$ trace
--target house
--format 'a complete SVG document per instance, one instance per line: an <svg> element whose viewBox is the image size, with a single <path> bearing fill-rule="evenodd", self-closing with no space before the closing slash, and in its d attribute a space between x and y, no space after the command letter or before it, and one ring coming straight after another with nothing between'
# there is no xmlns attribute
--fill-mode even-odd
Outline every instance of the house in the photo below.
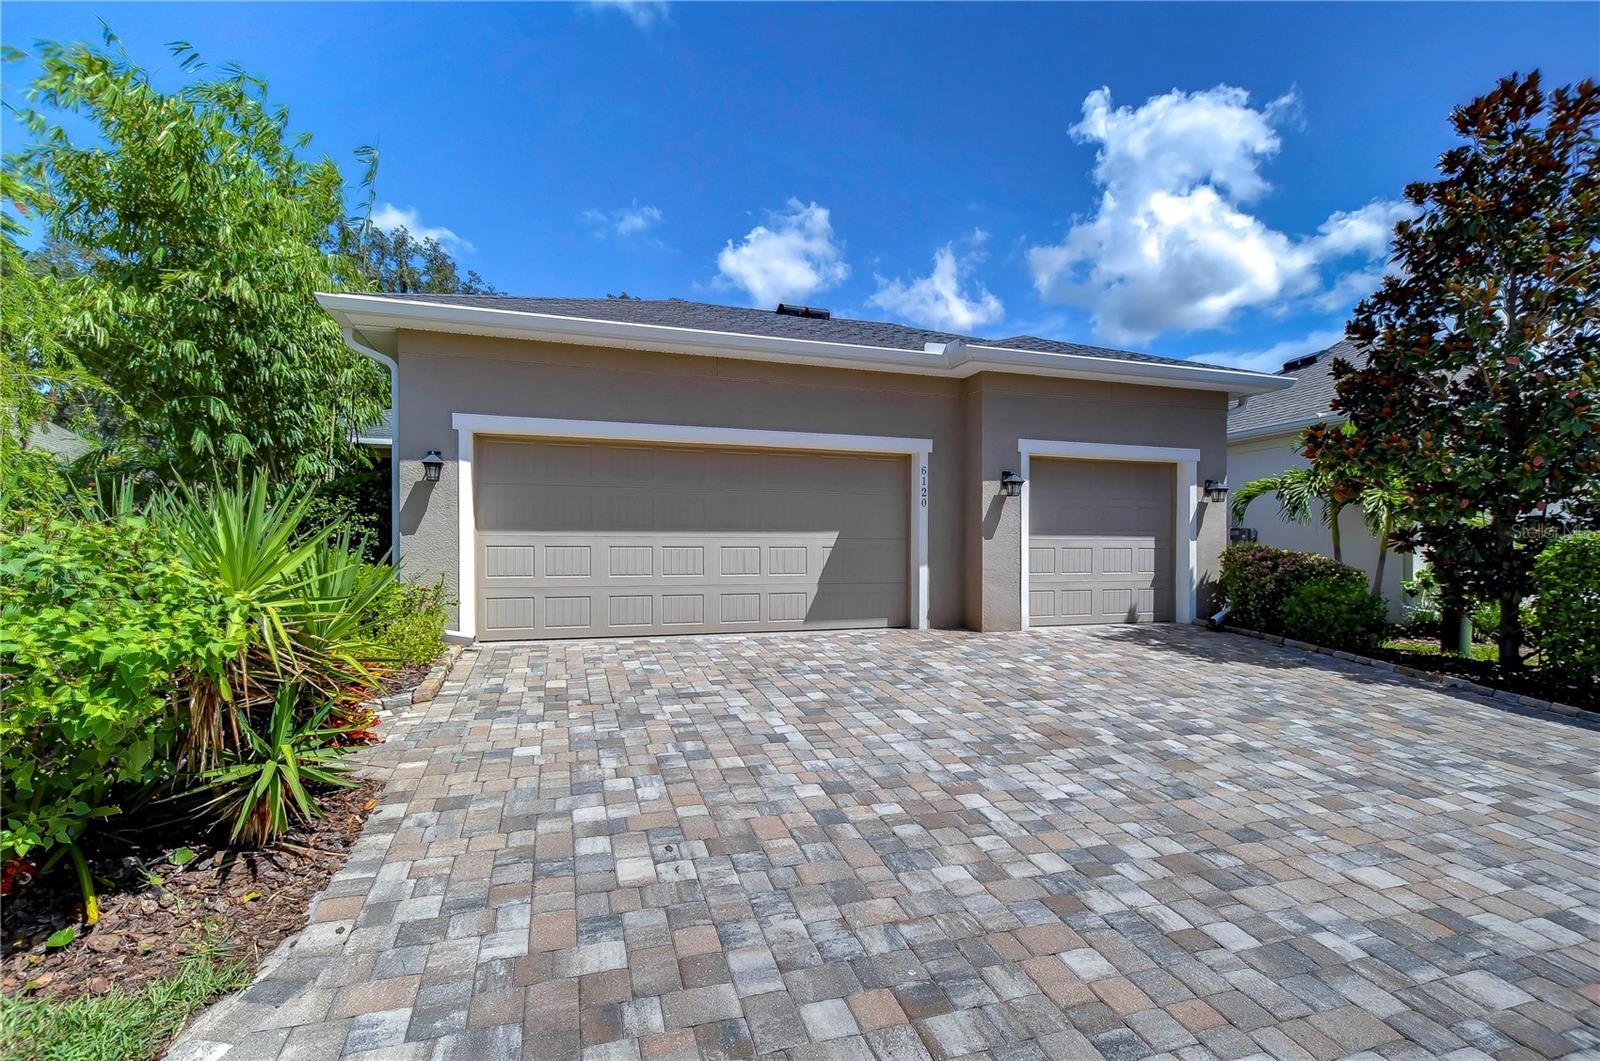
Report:
<svg viewBox="0 0 1600 1061"><path fill-rule="evenodd" d="M1364 353L1346 340L1324 350L1286 362L1277 376L1294 382L1291 388L1249 398L1228 414L1228 472L1233 486L1309 464L1299 451L1298 439L1302 429L1318 422L1343 422L1331 407L1335 392L1332 364L1336 357L1357 365L1365 364ZM1283 520L1271 495L1255 500L1245 515L1244 526L1256 530L1260 544L1333 555L1330 529L1318 523L1296 524ZM1378 541L1367 529L1358 506L1351 505L1340 516L1342 561L1366 572L1370 579L1377 563ZM1413 576L1415 557L1389 551L1381 589L1390 605L1391 618L1401 618L1405 597L1401 582Z"/></svg>
<svg viewBox="0 0 1600 1061"><path fill-rule="evenodd" d="M989 340L831 316L827 311L786 305L770 311L686 302L450 295L319 295L351 346L394 371L395 541L408 578L445 577L459 601L452 633L479 640L891 626L1016 630L1048 624L1192 620L1209 600L1227 530L1226 505L1201 496L1208 483L1225 479L1228 403L1290 386L1286 378L1026 336Z"/></svg>

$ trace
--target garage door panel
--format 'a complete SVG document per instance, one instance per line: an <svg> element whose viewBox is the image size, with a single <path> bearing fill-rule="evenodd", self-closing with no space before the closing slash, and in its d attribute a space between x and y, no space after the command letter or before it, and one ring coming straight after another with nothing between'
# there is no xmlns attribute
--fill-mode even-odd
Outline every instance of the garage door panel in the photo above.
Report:
<svg viewBox="0 0 1600 1061"><path fill-rule="evenodd" d="M907 621L907 471L904 459L595 445L589 446L487 440L480 445L478 564L484 638L493 639L904 625Z"/></svg>
<svg viewBox="0 0 1600 1061"><path fill-rule="evenodd" d="M1029 558L1030 622L1036 625L1171 621L1174 611L1174 472L1170 465L1037 459L1031 465Z"/></svg>

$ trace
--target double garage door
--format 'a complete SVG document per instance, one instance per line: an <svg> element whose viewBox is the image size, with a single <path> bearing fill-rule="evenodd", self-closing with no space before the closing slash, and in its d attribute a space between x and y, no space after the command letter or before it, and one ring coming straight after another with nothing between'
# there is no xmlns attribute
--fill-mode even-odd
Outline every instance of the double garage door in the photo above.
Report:
<svg viewBox="0 0 1600 1061"><path fill-rule="evenodd" d="M483 640L899 626L908 624L908 459L835 454L573 442L480 439L474 455L479 635Z"/></svg>
<svg viewBox="0 0 1600 1061"><path fill-rule="evenodd" d="M1174 619L1174 514L1175 476L1173 465L1035 458L1031 463L1028 565L1029 622L1034 626L1169 621Z"/></svg>

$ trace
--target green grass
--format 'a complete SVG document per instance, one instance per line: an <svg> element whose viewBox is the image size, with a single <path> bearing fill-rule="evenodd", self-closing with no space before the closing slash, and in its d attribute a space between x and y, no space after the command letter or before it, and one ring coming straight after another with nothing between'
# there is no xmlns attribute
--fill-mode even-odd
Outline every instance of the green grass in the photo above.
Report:
<svg viewBox="0 0 1600 1061"><path fill-rule="evenodd" d="M193 943L176 976L151 982L138 991L115 990L103 995L82 995L65 1003L44 997L0 997L0 1058L36 1061L146 1061L155 1057L194 1012L219 995L247 986L251 978L247 960L228 958L231 948L224 937L211 936Z"/></svg>
<svg viewBox="0 0 1600 1061"><path fill-rule="evenodd" d="M1440 655L1441 651L1439 641L1424 639L1396 639L1384 643L1384 648L1421 654ZM1473 643L1470 648L1470 658L1481 661L1492 662L1498 658L1497 646L1491 644Z"/></svg>

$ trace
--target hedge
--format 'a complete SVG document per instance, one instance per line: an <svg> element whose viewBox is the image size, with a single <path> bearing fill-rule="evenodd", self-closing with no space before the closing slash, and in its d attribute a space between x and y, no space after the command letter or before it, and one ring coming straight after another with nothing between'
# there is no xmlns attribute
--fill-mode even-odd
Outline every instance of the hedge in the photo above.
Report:
<svg viewBox="0 0 1600 1061"><path fill-rule="evenodd" d="M1534 613L1544 665L1579 683L1594 681L1600 673L1600 532L1591 531L1568 534L1549 544L1535 561L1533 573L1535 600Z"/></svg>
<svg viewBox="0 0 1600 1061"><path fill-rule="evenodd" d="M1221 556L1221 586L1231 606L1229 621L1235 625L1266 633L1284 634L1283 606L1290 595L1301 586L1324 579L1336 582L1348 582L1365 589L1365 573L1321 555L1245 543L1228 546Z"/></svg>

